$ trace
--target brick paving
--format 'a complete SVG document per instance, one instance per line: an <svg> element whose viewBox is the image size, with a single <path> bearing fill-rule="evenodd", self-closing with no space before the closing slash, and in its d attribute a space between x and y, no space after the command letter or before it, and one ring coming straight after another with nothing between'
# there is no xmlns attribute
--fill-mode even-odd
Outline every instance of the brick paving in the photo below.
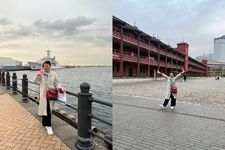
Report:
<svg viewBox="0 0 225 150"><path fill-rule="evenodd" d="M225 111L224 107L186 103L178 101L176 109L172 111L168 109L164 110L160 109L158 100L150 100L145 98L141 98L126 96L114 96L113 99L114 103L113 110L113 142L115 150L193 150L221 150L225 149Z"/></svg>
<svg viewBox="0 0 225 150"><path fill-rule="evenodd" d="M51 136L47 135L46 129L44 128L38 120L27 111L9 95L7 94L3 94L1 95L0 96L0 129L1 127L0 134L0 149L6 149L21 150L25 149L36 150L68 150L71 148L69 148L60 140L55 136Z"/></svg>

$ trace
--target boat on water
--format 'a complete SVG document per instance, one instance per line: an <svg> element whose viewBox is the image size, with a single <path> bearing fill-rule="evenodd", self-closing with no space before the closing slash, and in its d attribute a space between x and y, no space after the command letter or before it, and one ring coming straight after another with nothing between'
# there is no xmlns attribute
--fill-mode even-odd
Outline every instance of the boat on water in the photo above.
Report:
<svg viewBox="0 0 225 150"><path fill-rule="evenodd" d="M48 61L50 61L52 65L51 64L51 69L62 69L63 67L63 66L59 64L60 63L56 61L56 57L55 56L53 57L50 56L50 52L52 51L48 50L47 51L47 56L46 56L35 62L28 62L29 66L30 66L31 70L40 70L42 67L43 62Z"/></svg>

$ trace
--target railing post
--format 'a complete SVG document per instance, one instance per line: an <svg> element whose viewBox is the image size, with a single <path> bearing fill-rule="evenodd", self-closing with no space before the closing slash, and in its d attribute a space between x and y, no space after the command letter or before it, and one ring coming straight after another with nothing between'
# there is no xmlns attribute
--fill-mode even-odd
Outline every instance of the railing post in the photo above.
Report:
<svg viewBox="0 0 225 150"><path fill-rule="evenodd" d="M6 89L9 90L10 90L10 74L7 70L6 77Z"/></svg>
<svg viewBox="0 0 225 150"><path fill-rule="evenodd" d="M5 86L5 72L3 70L2 75L2 86Z"/></svg>
<svg viewBox="0 0 225 150"><path fill-rule="evenodd" d="M0 85L2 82L2 71L0 71Z"/></svg>
<svg viewBox="0 0 225 150"><path fill-rule="evenodd" d="M81 84L80 87L81 92L78 93L78 138L75 144L75 147L79 150L92 150L94 149L94 145L91 139L91 119L90 115L92 111L92 103L90 100L93 94L89 93L90 87L91 86L87 83L85 82Z"/></svg>
<svg viewBox="0 0 225 150"><path fill-rule="evenodd" d="M22 101L23 103L27 103L28 101L28 79L26 74L23 74L22 83Z"/></svg>
<svg viewBox="0 0 225 150"><path fill-rule="evenodd" d="M17 93L17 77L16 73L13 73L12 80L12 89L13 95L16 95Z"/></svg>

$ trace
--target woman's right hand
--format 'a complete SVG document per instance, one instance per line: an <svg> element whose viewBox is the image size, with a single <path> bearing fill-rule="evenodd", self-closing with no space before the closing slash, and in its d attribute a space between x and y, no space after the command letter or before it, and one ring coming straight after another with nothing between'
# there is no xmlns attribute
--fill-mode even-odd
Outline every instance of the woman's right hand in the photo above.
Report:
<svg viewBox="0 0 225 150"><path fill-rule="evenodd" d="M157 70L157 74L163 74L158 70Z"/></svg>
<svg viewBox="0 0 225 150"><path fill-rule="evenodd" d="M42 69L38 72L37 76L38 74L38 77L40 77L44 75L45 71L46 70Z"/></svg>

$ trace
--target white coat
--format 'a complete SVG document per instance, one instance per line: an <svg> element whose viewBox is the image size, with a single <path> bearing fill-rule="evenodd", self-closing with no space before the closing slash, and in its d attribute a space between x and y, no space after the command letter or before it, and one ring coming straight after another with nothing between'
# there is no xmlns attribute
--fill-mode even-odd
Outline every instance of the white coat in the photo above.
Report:
<svg viewBox="0 0 225 150"><path fill-rule="evenodd" d="M172 78L164 74L161 75L167 79L167 84L166 95L165 99L170 99L171 91L171 86L176 87L177 87L176 84L177 79L181 76L182 76L182 73L179 73L179 74ZM177 95L177 93L172 93L175 99L176 99Z"/></svg>
<svg viewBox="0 0 225 150"><path fill-rule="evenodd" d="M58 78L56 73L50 70L48 73L46 71L45 75L44 75L40 77L36 76L36 78L34 80L35 83L40 83L40 97L38 109L38 115L41 116L47 116L47 103L46 92L50 87L50 89L53 88L59 88L61 87L59 83ZM55 101L51 101L51 100L49 101L50 107L51 111L52 110L54 106Z"/></svg>

